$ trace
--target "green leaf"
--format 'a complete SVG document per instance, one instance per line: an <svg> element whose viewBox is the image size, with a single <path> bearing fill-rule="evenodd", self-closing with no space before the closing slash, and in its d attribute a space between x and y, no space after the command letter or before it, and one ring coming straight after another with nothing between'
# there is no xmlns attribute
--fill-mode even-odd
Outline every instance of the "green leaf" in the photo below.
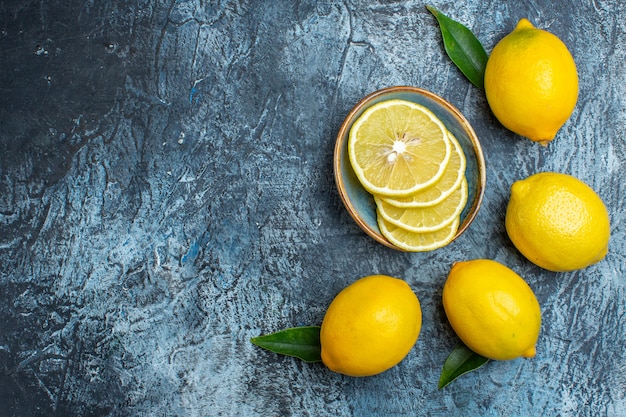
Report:
<svg viewBox="0 0 626 417"><path fill-rule="evenodd" d="M449 355L444 364L441 374L438 386L439 390L443 388L460 376L481 367L490 360L474 352L467 347L463 343L459 342Z"/></svg>
<svg viewBox="0 0 626 417"><path fill-rule="evenodd" d="M276 353L296 357L306 362L317 362L321 361L320 326L304 326L300 327L291 328L267 335L263 335L249 339L253 344L260 347Z"/></svg>
<svg viewBox="0 0 626 417"><path fill-rule="evenodd" d="M434 16L437 20L440 27L443 39L445 51L453 62L469 80L473 84L480 89L484 89L484 73L488 57L483 46L473 33L464 25L448 17L432 6L425 6Z"/></svg>

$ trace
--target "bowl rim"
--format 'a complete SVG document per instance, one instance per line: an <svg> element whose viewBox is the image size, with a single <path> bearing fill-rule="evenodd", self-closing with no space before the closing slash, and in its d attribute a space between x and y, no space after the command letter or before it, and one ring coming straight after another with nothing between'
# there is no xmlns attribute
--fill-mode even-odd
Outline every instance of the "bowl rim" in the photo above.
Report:
<svg viewBox="0 0 626 417"><path fill-rule="evenodd" d="M468 133L468 137L473 147L477 163L478 177L478 182L475 195L467 215L459 227L454 237L448 244L450 244L465 232L477 215L484 196L486 181L486 171L485 160L480 142L471 124L456 107L435 93L418 87L404 85L402 86L392 86L377 90L363 97L351 110L345 118L338 132L334 149L334 160L333 164L335 183L343 203L348 212L353 219L366 234L385 246L399 251L410 252L398 247L385 238L382 234L371 228L361 217L348 196L341 173L341 153L343 145L343 138L349 139L349 131L352 125L356 121L355 115L366 107L375 99L385 94L406 92L418 94L426 97L437 103L448 111Z"/></svg>

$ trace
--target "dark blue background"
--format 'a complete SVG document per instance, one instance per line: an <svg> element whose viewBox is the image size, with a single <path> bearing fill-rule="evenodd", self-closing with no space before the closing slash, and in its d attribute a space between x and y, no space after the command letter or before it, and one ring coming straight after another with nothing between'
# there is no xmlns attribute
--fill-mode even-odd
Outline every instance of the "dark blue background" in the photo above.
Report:
<svg viewBox="0 0 626 417"><path fill-rule="evenodd" d="M289 1L23 1L0 1L0 416L410 416L626 416L625 302L626 116L626 5L619 0L432 2L440 10L470 27L489 51L523 17L559 36L568 45L579 67L580 97L573 115L546 149L503 129L491 114L482 92L463 78L444 53L436 21L420 1L371 2ZM423 254L400 253L375 243L350 219L335 189L332 170L333 142L344 117L359 99L377 89L394 85L411 85L434 91L460 109L473 125L483 145L488 168L485 200L476 221L461 238L442 250ZM356 279L377 272L405 278L421 300L425 325L416 346L400 365L377 377L357 379L333 374L319 364L307 364L253 347L248 338L294 326L319 323L335 293ZM497 259L525 277L542 303L543 324L535 359L490 363L439 392L436 387L443 361L458 340L447 323L440 301L442 287L452 262L477 258ZM532 265L515 250L504 231L504 212L512 182L542 170L573 174L597 190L609 209L613 228L609 252L603 261L582 271L555 274Z"/></svg>

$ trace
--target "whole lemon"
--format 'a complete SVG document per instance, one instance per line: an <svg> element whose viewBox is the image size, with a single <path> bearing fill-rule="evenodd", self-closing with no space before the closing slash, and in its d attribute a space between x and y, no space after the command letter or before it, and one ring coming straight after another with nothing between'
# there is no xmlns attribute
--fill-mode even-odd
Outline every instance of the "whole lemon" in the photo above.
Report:
<svg viewBox="0 0 626 417"><path fill-rule="evenodd" d="M558 272L581 269L599 261L607 254L610 234L610 222L607 209L600 197L585 183L570 175L544 171L514 183L511 188L511 196L507 207L505 222L507 232L512 242L521 253L532 262L545 269Z"/></svg>
<svg viewBox="0 0 626 417"><path fill-rule="evenodd" d="M371 376L382 372L398 364L408 353L416 343L421 327L422 319L420 303L408 284L403 280L383 275L372 275L358 280L341 291L331 303L322 322L320 334L321 354L322 361L330 370L350 376Z"/></svg>
<svg viewBox="0 0 626 417"><path fill-rule="evenodd" d="M454 263L444 286L442 298L445 312L452 327L461 340L473 351L485 357L496 360L507 360L519 357L532 357L536 354L535 345L540 331L541 319L540 307L532 290L520 276L507 267L495 261L483 259Z"/></svg>
<svg viewBox="0 0 626 417"><path fill-rule="evenodd" d="M521 19L513 31L502 39L494 48L488 59L485 70L484 87L488 102L495 116L507 129L544 145L553 140L557 132L573 112L578 96L578 77L574 60L564 43L556 36L544 30L535 28L527 19Z"/></svg>

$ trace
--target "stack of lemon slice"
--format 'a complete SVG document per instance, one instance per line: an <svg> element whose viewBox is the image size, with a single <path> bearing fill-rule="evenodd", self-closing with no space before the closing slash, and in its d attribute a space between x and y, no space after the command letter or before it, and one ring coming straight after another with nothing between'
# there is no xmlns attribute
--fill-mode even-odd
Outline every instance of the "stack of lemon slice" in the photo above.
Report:
<svg viewBox="0 0 626 417"><path fill-rule="evenodd" d="M377 218L381 233L395 246L408 251L429 251L446 245L454 238L460 223L460 215L468 200L468 185L465 176L466 160L462 149L457 140L431 111L423 106L406 100L387 100L376 104L366 110L356 121L350 130L348 148L350 163L362 186L373 195L377 208Z"/></svg>

